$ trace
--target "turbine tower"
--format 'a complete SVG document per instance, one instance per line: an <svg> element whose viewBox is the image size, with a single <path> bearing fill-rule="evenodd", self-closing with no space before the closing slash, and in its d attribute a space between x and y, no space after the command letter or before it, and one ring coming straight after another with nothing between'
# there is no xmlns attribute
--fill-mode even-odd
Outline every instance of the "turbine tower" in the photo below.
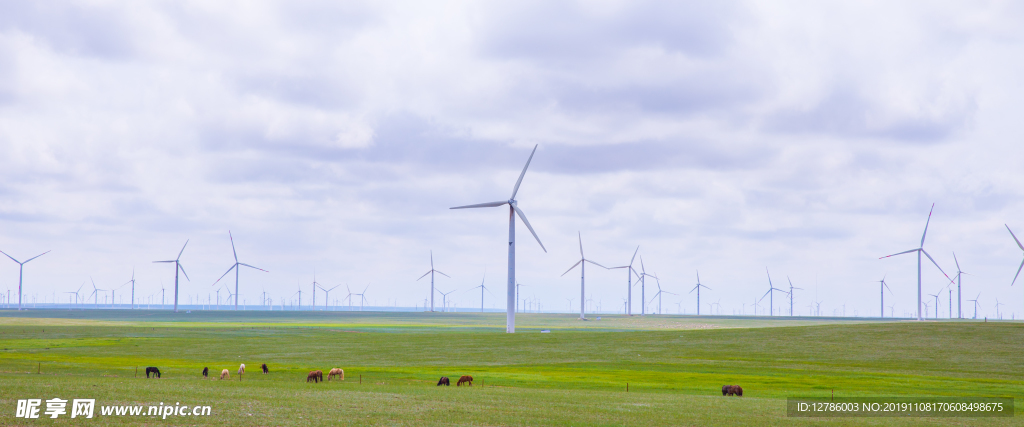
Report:
<svg viewBox="0 0 1024 427"><path fill-rule="evenodd" d="M638 274L632 266L636 258L639 247L638 245L630 262L631 263L625 266L613 267L609 269L627 269L627 297L625 314L632 316L631 307L632 306L631 299L631 289L633 285L631 281L634 274Z"/></svg>
<svg viewBox="0 0 1024 427"><path fill-rule="evenodd" d="M881 259L903 254L914 252L917 252L918 264L917 272L918 274L918 281L917 296L918 301L917 320L923 320L921 315L922 303L922 293L921 264L922 266L921 254L924 254L943 274L948 280L953 281L938 265L934 260L923 248L927 230L934 207L934 202L929 212L928 217L920 245L918 248L905 251L879 258Z"/></svg>
<svg viewBox="0 0 1024 427"><path fill-rule="evenodd" d="M448 275L435 269L433 264L432 251L431 249L430 253L430 257L431 269L416 281L423 279L428 273L431 277L430 310L432 313L434 310L434 295L435 291L434 278L434 273L438 273L445 276L451 278Z"/></svg>
<svg viewBox="0 0 1024 427"><path fill-rule="evenodd" d="M19 302L19 306L18 311L22 310L23 282L23 268L25 264L49 252L49 249L48 251L22 262L12 257L4 252L0 251L2 253L15 262L19 264L19 281L18 290Z"/></svg>
<svg viewBox="0 0 1024 427"><path fill-rule="evenodd" d="M179 280L178 271L185 275L186 279L190 281L183 267L180 262L180 257L188 243L188 239L180 251L178 256L175 260L159 261L154 261L154 263L175 263L175 276L174 299L174 312L177 312L178 300Z"/></svg>
<svg viewBox="0 0 1024 427"><path fill-rule="evenodd" d="M215 286L220 280L233 270L236 272L236 283L234 295L235 297L235 310L238 310L239 279L240 266L243 266L266 272L268 272L260 268L243 263L240 263L238 259L236 250L233 241L233 237L229 230L229 237L231 244L235 263L211 286Z"/></svg>
<svg viewBox="0 0 1024 427"><path fill-rule="evenodd" d="M518 215L545 252L546 250L524 214L517 204L516 195L537 147L536 144L515 185L511 196L508 200L453 207L451 209L494 207L509 205L509 224L508 257L507 304L507 322L506 333L515 333L515 310L516 306L515 279L515 216Z"/></svg>
<svg viewBox="0 0 1024 427"><path fill-rule="evenodd" d="M581 269L581 300L585 298L585 263L588 262L603 268L607 268L600 264L592 261L585 258L582 247L581 235L578 231L578 236L581 259L560 276L564 276L578 265ZM581 304L580 319L585 321L585 304Z"/></svg>
<svg viewBox="0 0 1024 427"><path fill-rule="evenodd" d="M697 283L695 287L689 293L697 292L697 315L700 315L700 287L711 290L711 288L701 284L699 278L699 269L696 274L697 274ZM755 306L755 316L756 314L756 304Z"/></svg>

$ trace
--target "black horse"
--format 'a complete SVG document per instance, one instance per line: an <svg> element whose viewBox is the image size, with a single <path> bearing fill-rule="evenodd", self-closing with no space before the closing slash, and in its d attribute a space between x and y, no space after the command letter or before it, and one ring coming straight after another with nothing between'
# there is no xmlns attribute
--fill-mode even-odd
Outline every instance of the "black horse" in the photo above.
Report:
<svg viewBox="0 0 1024 427"><path fill-rule="evenodd" d="M450 386L450 382L448 377L442 376L437 384L437 386L441 386L442 385L446 386Z"/></svg>
<svg viewBox="0 0 1024 427"><path fill-rule="evenodd" d="M262 370L264 374L268 374L269 372L269 370L266 364L265 363L261 365Z"/></svg>
<svg viewBox="0 0 1024 427"><path fill-rule="evenodd" d="M203 377L206 378L208 377L208 371L209 373L208 367L204 367L203 371L202 372Z"/></svg>
<svg viewBox="0 0 1024 427"><path fill-rule="evenodd" d="M160 378L160 372L158 368L154 367L147 367L146 370L146 374L147 378L151 378L150 377L151 372L156 378Z"/></svg>

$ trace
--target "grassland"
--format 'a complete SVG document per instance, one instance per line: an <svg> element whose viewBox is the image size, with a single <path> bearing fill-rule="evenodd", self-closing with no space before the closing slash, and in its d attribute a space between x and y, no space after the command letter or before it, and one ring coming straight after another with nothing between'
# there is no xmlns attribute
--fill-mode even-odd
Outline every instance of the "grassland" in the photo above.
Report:
<svg viewBox="0 0 1024 427"><path fill-rule="evenodd" d="M15 402L18 398L96 397L98 404L153 404L176 401L213 406L214 415L205 419L188 418L104 417L101 424L309 425L312 417L317 425L903 425L1018 425L1023 417L1008 419L947 418L797 419L785 417L786 396L1023 396L1024 325L1012 322L859 322L813 319L748 319L682 316L606 317L583 323L569 315L519 314L519 334L503 334L503 314L234 312L57 311L0 312L0 425L48 425L52 421L13 419ZM346 381L307 385L304 380L308 370L344 367ZM452 377L469 374L477 380L472 388L433 386L441 375ZM232 381L201 380L202 367L232 370ZM159 366L164 375L160 381L135 378L135 367ZM722 384L743 384L743 399L721 397ZM250 371L241 382L233 372L244 362ZM270 365L271 375L254 373L261 362Z"/></svg>

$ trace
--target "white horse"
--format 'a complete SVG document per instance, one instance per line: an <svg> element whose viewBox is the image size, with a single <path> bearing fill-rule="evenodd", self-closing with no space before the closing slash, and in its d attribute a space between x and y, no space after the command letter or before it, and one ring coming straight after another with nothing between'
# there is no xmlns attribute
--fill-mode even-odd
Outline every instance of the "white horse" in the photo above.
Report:
<svg viewBox="0 0 1024 427"><path fill-rule="evenodd" d="M245 370L245 363L241 364L238 370L238 373L239 375L244 374Z"/></svg>

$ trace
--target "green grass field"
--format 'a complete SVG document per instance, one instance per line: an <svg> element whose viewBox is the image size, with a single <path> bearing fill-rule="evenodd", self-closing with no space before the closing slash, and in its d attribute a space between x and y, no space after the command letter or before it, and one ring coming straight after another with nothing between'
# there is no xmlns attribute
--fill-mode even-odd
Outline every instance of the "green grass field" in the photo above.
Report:
<svg viewBox="0 0 1024 427"><path fill-rule="evenodd" d="M1024 324L1009 322L890 322L803 318L749 319L683 316L602 316L602 320L578 321L572 315L518 314L518 334L504 334L504 314L337 312L198 312L174 314L166 311L42 310L0 312L0 425L91 424L176 425L872 425L1019 425L1024 418L786 418L787 396L984 396L1017 397L1024 395ZM98 405L156 405L161 402L213 406L210 417L102 417L90 420L14 418L18 398L95 398ZM306 384L306 372L343 367L346 381ZM231 381L203 380L199 372L207 365L213 378L224 368L231 370ZM742 384L745 394L742 398L721 397L723 384ZM157 365L164 375L161 380L146 380L144 367ZM473 375L474 387L455 387L459 375ZM452 387L434 386L441 375L452 378ZM247 364L247 374L239 381L236 371L240 362ZM270 375L258 373L261 362L270 365Z"/></svg>

